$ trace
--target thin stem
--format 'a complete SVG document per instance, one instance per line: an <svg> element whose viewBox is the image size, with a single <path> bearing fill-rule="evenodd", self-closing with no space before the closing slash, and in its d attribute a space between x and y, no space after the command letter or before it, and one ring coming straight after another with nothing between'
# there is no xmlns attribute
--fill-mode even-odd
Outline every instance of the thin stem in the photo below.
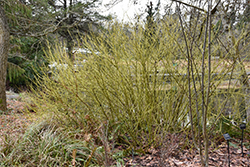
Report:
<svg viewBox="0 0 250 167"><path fill-rule="evenodd" d="M209 32L208 37L208 80L207 93L207 97L206 104L207 104L205 108L204 119L204 134L205 150L205 165L208 166L208 147L209 147L208 143L208 139L206 126L207 118L209 99L210 88L210 84L211 80L210 82L211 68L211 15L210 10L212 3L212 2L208 0L208 17L207 19L209 20L208 27L209 27L208 34Z"/></svg>
<svg viewBox="0 0 250 167"><path fill-rule="evenodd" d="M206 44L208 28L208 24L209 12L207 14L206 25L204 39L203 47L202 60L202 81L201 85L202 101L202 106L201 104L202 110L202 116L203 132L203 138L205 141L207 136L206 133L206 120L205 103L205 96L204 89L205 81L204 83L205 75L205 60ZM206 158L205 156L205 161L203 164L202 162L202 166L205 166L207 163ZM205 143L205 149L206 147L206 141ZM205 151L205 155L206 155L206 149ZM209 10L209 6L208 4L208 8Z"/></svg>
<svg viewBox="0 0 250 167"><path fill-rule="evenodd" d="M191 125L192 137L194 145L198 148L195 142L194 133L193 123L192 106L192 97L191 86L190 71L191 63L191 59L189 51L189 48L187 42L186 35L184 31L183 23L181 18L180 9L180 8L177 4L179 11L178 9L179 14L179 18L180 22L183 35L186 47L186 49L188 60L188 66L187 70L188 78L188 88L189 96L188 94L189 102L189 114Z"/></svg>

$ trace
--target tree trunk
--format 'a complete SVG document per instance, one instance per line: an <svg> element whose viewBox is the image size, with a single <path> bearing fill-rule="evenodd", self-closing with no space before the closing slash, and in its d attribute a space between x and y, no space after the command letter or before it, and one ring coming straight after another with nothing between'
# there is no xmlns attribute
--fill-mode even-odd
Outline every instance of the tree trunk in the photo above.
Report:
<svg viewBox="0 0 250 167"><path fill-rule="evenodd" d="M3 8L0 5L0 110L5 111L7 110L6 97L6 81L7 65L7 61L9 42L9 32L8 25L4 12Z"/></svg>

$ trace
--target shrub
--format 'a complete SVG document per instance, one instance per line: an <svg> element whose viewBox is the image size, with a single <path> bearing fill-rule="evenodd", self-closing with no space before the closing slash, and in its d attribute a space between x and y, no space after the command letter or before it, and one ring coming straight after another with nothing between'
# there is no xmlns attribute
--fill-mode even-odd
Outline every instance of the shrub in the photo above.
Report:
<svg viewBox="0 0 250 167"><path fill-rule="evenodd" d="M87 54L75 53L75 60L70 60L63 49L63 46L57 45L47 51L47 58L49 63L56 63L62 66L57 66L56 70L51 71L51 78L46 74L49 69L44 70L42 75L36 79L36 87L33 91L32 99L36 107L35 111L39 114L52 115L59 122L60 126L69 129L83 129L92 134L96 133L101 125L108 123L111 127L120 125L117 134L117 141L126 146L128 150L134 149L135 151L144 153L147 148L158 143L157 138L164 133L173 132L177 133L191 128L190 123L198 132L197 128L201 123L200 115L202 114L200 105L202 104L201 83L201 56L198 48L192 60L192 68L193 78L188 78L186 67L190 66L187 62L182 49L184 45L180 37L177 26L173 25L170 27L166 26L154 30L154 33L150 33L140 26L135 29L116 24L107 32L100 33L99 36L87 36L78 41L79 47L83 47L91 52L91 54ZM218 101L217 97L218 93L218 86L223 82L225 78L229 80L234 79L237 81L237 74L229 76L227 74L234 69L235 62L229 60L229 65L223 66L226 57L212 64L211 83L212 87L208 96L212 97L208 104L208 113L206 118L211 131L207 132L211 134L214 125L217 125L218 120L225 110L221 105L215 108L214 104ZM229 87L234 89L237 84L237 82ZM209 77L205 74L205 82ZM226 104L228 98L221 103ZM196 136L201 135L196 132ZM187 79L191 80L190 84Z"/></svg>
<svg viewBox="0 0 250 167"><path fill-rule="evenodd" d="M84 42L84 46L93 53L91 55L77 54L74 62L68 59L67 54L58 46L48 51L47 55L49 62L55 62L58 64L67 64L67 68L60 68L58 67L56 71L52 71L52 78L46 77L39 78L37 83L41 91L36 91L36 96L34 100L37 106L47 113L53 113L61 123L70 128L76 127L87 126L84 118L88 115L93 121L97 122L96 126L101 123L107 121L120 124L123 135L123 139L132 147L138 147L142 149L154 143L156 135L162 131L176 130L180 130L180 127L186 114L185 89L181 88L185 82L180 74L185 72L180 68L173 67L174 56L169 52L175 52L175 42L169 31L171 30L158 31L149 37L145 35L145 32L141 26L138 30L132 30L128 35L123 29L123 27L113 27L112 31L104 33L97 37L89 36ZM81 67L75 65L82 60L87 60Z"/></svg>

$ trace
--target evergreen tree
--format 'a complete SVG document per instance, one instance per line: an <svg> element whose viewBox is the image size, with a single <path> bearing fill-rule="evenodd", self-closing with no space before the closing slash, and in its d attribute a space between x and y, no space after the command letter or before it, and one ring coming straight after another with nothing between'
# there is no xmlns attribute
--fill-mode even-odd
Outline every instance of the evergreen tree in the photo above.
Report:
<svg viewBox="0 0 250 167"><path fill-rule="evenodd" d="M20 36L26 36L38 38L53 34L56 34L62 37L66 40L69 56L72 57L72 53L74 42L74 36L80 33L89 33L94 30L96 31L100 28L101 22L110 18L109 16L104 16L98 12L98 7L102 4L97 0L90 0L92 1L84 0L33 0L29 1L25 0L1 0L1 2L4 7L9 20L10 30L11 35Z"/></svg>

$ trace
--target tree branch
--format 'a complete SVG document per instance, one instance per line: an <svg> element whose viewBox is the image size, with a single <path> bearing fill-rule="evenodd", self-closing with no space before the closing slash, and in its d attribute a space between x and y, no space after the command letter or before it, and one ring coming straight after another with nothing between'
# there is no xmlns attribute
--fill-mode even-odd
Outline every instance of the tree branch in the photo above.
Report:
<svg viewBox="0 0 250 167"><path fill-rule="evenodd" d="M197 9L205 13L207 13L207 11L203 9L193 5L183 2L179 0L171 0L177 2L190 7ZM219 0L215 6L211 11L211 15L213 15L217 10L217 8L219 4L221 1L222 0Z"/></svg>
<svg viewBox="0 0 250 167"><path fill-rule="evenodd" d="M207 13L207 11L203 9L193 5L183 2L179 0L173 0L171 1L177 2L190 7L197 9L203 12Z"/></svg>

